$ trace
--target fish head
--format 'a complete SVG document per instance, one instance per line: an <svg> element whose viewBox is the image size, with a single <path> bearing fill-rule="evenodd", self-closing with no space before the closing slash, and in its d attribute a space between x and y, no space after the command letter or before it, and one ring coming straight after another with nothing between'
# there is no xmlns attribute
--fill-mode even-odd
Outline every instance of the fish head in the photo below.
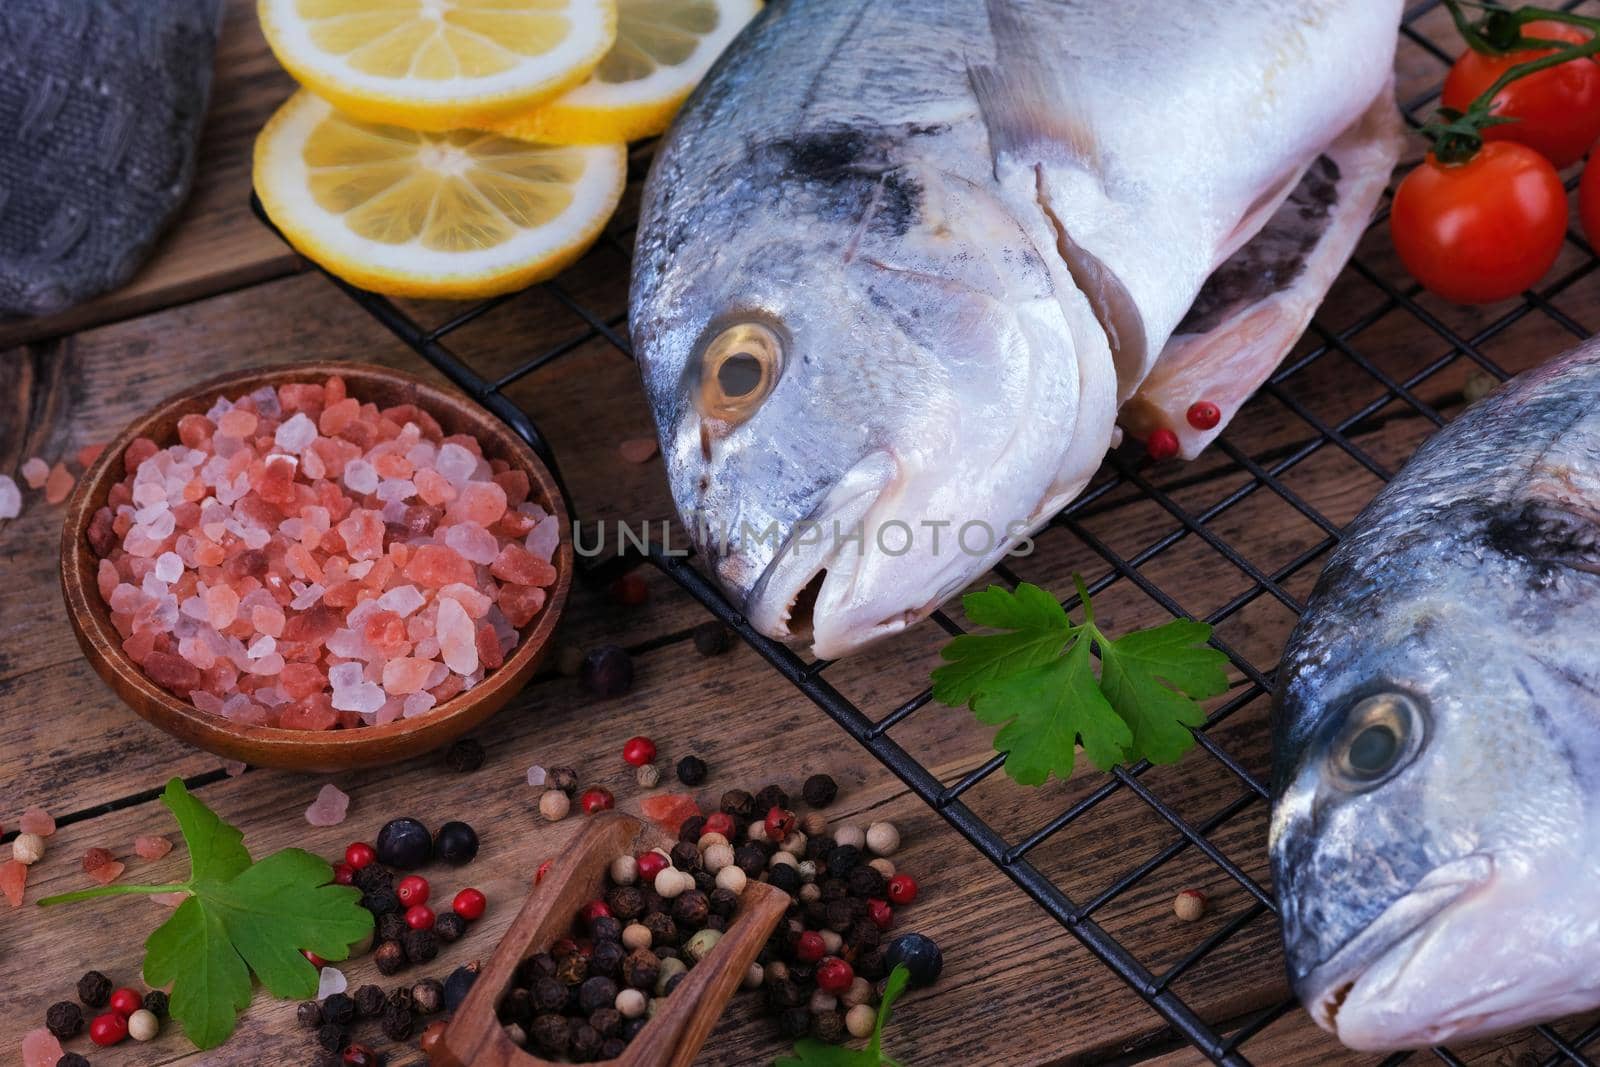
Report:
<svg viewBox="0 0 1600 1067"><path fill-rule="evenodd" d="M1575 701L1570 679L1540 655L1541 638L1523 644L1503 611L1509 589L1490 578L1471 588L1449 584L1451 548L1434 545L1435 556L1374 562L1390 576L1356 599L1312 606L1288 648L1274 722L1275 759L1270 850L1291 982L1314 1020L1350 1047L1372 1051L1426 1046L1501 1031L1582 1007L1596 984L1583 957L1597 930L1585 888L1594 877L1582 774L1560 721Z"/></svg>
<svg viewBox="0 0 1600 1067"><path fill-rule="evenodd" d="M1001 202L969 182L889 158L894 149L852 130L752 149L733 172L708 181L672 172L678 157L669 149L650 182L636 263L631 314L634 341L676 505L708 567L758 630L776 639L810 642L819 656L839 656L919 620L989 567L1035 516L1052 483L1064 439L1070 439L1079 390L1073 338L1043 260Z"/></svg>

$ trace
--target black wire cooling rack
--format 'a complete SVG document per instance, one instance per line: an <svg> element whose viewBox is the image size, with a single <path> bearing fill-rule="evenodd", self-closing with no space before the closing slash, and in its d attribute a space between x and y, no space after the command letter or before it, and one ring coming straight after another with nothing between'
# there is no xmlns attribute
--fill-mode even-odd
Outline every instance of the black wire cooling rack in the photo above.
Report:
<svg viewBox="0 0 1600 1067"><path fill-rule="evenodd" d="M869 711L835 688L827 661L810 661L753 631L715 585L685 559L653 547L645 557L732 629L776 670L897 776L1162 1017L1173 1032L1219 1064L1249 1065L1245 1045L1297 1005L1291 997L1214 1024L1178 988L1203 965L1227 969L1227 947L1261 924L1277 929L1272 895L1213 839L1244 810L1265 808L1269 789L1218 737L1220 727L1241 709L1270 700L1278 641L1267 660L1220 636L1224 624L1265 598L1298 615L1302 604L1290 585L1308 585L1318 563L1338 541L1341 526L1310 500L1318 455L1340 455L1375 486L1389 478L1405 455L1376 457L1363 440L1388 421L1410 418L1420 433L1446 421L1441 411L1460 404L1472 381L1503 380L1532 358L1492 358L1488 352L1524 352L1538 328L1561 336L1533 346L1542 357L1590 334L1560 303L1582 291L1600 263L1575 229L1549 285L1483 317L1435 303L1386 262L1385 208L1300 346L1201 461L1227 490L1219 498L1192 504L1178 465L1151 467L1130 448L1111 454L1097 481L1035 540L1073 538L1105 567L1087 586L1094 595L1127 582L1171 617L1193 617L1169 588L1158 564L1181 546L1198 542L1239 572L1244 585L1199 617L1219 628L1214 640L1242 677L1197 731L1198 746L1221 770L1232 797L1201 819L1191 818L1151 787L1148 763L1118 769L1051 817L1023 833L1002 833L967 801L980 782L1016 789L997 777L1005 759L997 754L946 783L891 736L932 701L928 689ZM519 295L487 300L428 327L393 301L333 279L350 297L421 356L519 432L560 477L555 448L505 389L572 353L600 341L630 356L624 315L598 315L556 281L539 286L577 320L574 333L497 377L483 376L450 347L454 335ZM1238 890L1245 904L1185 953L1158 966L1141 959L1136 926L1116 934L1097 916L1184 853L1197 853ZM1170 828L1165 845L1141 857L1109 885L1071 896L1034 858L1042 845L1108 808L1118 795L1134 798ZM1436 0L1409 9L1401 29L1401 49L1413 76L1400 78L1402 111L1415 127L1433 104L1445 69L1460 49ZM1314 532L1286 558L1265 567L1237 544L1239 528L1257 519L1242 513L1264 500L1286 507ZM1161 532L1130 552L1093 521L1097 513L1131 497L1158 509ZM1535 1027L1542 1064L1592 1064L1582 1050L1600 1035L1600 1023L1565 1036L1569 1023ZM1268 445L1239 446L1235 430L1252 418L1276 425ZM1464 1062L1446 1048L1391 1056L1385 1066L1428 1054L1450 1065ZM627 257L633 229L621 225L601 239ZM1331 412L1315 398L1330 389L1356 405ZM950 635L962 628L942 611L933 618ZM1015 587L1020 577L1003 565L994 577ZM1411 355L1403 370L1394 369L1396 348ZM1466 389L1442 383L1468 377ZM1248 846L1265 851L1259 832Z"/></svg>

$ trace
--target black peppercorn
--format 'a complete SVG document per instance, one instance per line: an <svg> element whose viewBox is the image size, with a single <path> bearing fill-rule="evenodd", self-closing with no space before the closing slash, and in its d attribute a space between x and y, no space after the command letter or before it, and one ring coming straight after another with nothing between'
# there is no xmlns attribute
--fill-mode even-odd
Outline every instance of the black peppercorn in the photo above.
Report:
<svg viewBox="0 0 1600 1067"><path fill-rule="evenodd" d="M485 761L485 751L480 742L470 738L463 738L454 742L448 751L446 758L447 765L453 770L459 773L469 773L478 770Z"/></svg>
<svg viewBox="0 0 1600 1067"><path fill-rule="evenodd" d="M734 864L742 869L748 878L755 878L767 867L768 857L766 852L759 844L751 842L740 846L735 851Z"/></svg>
<svg viewBox="0 0 1600 1067"><path fill-rule="evenodd" d="M659 972L659 957L649 949L636 949L627 956L622 965L622 980L629 986L649 992L654 988Z"/></svg>
<svg viewBox="0 0 1600 1067"><path fill-rule="evenodd" d="M342 1027L331 1024L322 1026L318 1031L317 1038L318 1043L322 1048L335 1052L341 1051L348 1044L349 1035Z"/></svg>
<svg viewBox="0 0 1600 1067"><path fill-rule="evenodd" d="M597 1055L600 1061L612 1060L619 1057L626 1051L627 1041L619 1037L612 1037L604 1040Z"/></svg>
<svg viewBox="0 0 1600 1067"><path fill-rule="evenodd" d="M693 873L692 877L696 889L702 893L707 895L715 889L716 883L713 875L702 869Z"/></svg>
<svg viewBox="0 0 1600 1067"><path fill-rule="evenodd" d="M167 1017L169 1009L169 997L166 992L159 990L153 990L144 995L142 1007L153 1014L159 1019Z"/></svg>
<svg viewBox="0 0 1600 1067"><path fill-rule="evenodd" d="M453 943L465 935L467 931L467 923L462 917L453 911L447 911L436 918L433 930L438 939L446 943Z"/></svg>
<svg viewBox="0 0 1600 1067"><path fill-rule="evenodd" d="M536 1012L559 1012L566 1003L568 996L567 987L552 977L542 976L535 980L530 991L533 1006Z"/></svg>
<svg viewBox="0 0 1600 1067"><path fill-rule="evenodd" d="M561 958L558 962L555 978L563 984L570 987L580 985L588 975L588 960L576 951Z"/></svg>
<svg viewBox="0 0 1600 1067"><path fill-rule="evenodd" d="M352 884L358 889L365 893L382 888L392 889L394 885L393 874L380 863L373 863L356 871L352 878Z"/></svg>
<svg viewBox="0 0 1600 1067"><path fill-rule="evenodd" d="M737 818L750 819L754 818L756 812L754 798L749 792L743 790L736 789L727 791L722 795L718 809Z"/></svg>
<svg viewBox="0 0 1600 1067"><path fill-rule="evenodd" d="M78 1005L70 1001L62 1001L51 1005L46 1014L46 1026L50 1033L59 1040L65 1041L75 1037L83 1028L83 1013Z"/></svg>
<svg viewBox="0 0 1600 1067"><path fill-rule="evenodd" d="M612 916L598 916L589 923L590 934L595 943L620 941L622 928L620 921Z"/></svg>
<svg viewBox="0 0 1600 1067"><path fill-rule="evenodd" d="M627 949L617 940L596 941L589 959L589 970L592 975L598 975L613 979L620 977L622 963L628 953Z"/></svg>
<svg viewBox="0 0 1600 1067"><path fill-rule="evenodd" d="M701 869L701 855L695 844L686 840L680 840L671 847L670 856L673 866L680 871L691 873Z"/></svg>
<svg viewBox="0 0 1600 1067"><path fill-rule="evenodd" d="M364 893L360 901L361 905L376 917L397 913L402 909L398 897L393 889L381 886Z"/></svg>
<svg viewBox="0 0 1600 1067"><path fill-rule="evenodd" d="M572 1055L581 1062L596 1058L603 1040L600 1034L585 1021L575 1020L571 1028L570 1045Z"/></svg>
<svg viewBox="0 0 1600 1067"><path fill-rule="evenodd" d="M693 642L698 653L703 656L713 656L723 654L733 645L733 632L719 620L712 619L697 625L693 631Z"/></svg>
<svg viewBox="0 0 1600 1067"><path fill-rule="evenodd" d="M875 981L885 976L888 972L883 948L877 947L858 954L855 964L855 970L857 975L870 981Z"/></svg>
<svg viewBox="0 0 1600 1067"><path fill-rule="evenodd" d="M297 1008L296 1015L298 1025L305 1029L319 1029L323 1024L321 1005L314 1001L302 1002Z"/></svg>
<svg viewBox="0 0 1600 1067"><path fill-rule="evenodd" d="M846 879L849 893L858 897L871 898L884 896L885 881L879 870L863 863L851 869Z"/></svg>
<svg viewBox="0 0 1600 1067"><path fill-rule="evenodd" d="M856 868L860 858L860 851L853 846L843 845L834 847L827 853L825 864L830 877L842 879L847 877L852 869Z"/></svg>
<svg viewBox="0 0 1600 1067"><path fill-rule="evenodd" d="M621 1037L626 1042L634 1039L649 1021L647 1017L639 1017L625 1020L622 1026Z"/></svg>
<svg viewBox="0 0 1600 1067"><path fill-rule="evenodd" d="M380 943L387 941L400 941L410 928L405 922L402 914L397 911L378 917L376 928L376 940Z"/></svg>
<svg viewBox="0 0 1600 1067"><path fill-rule="evenodd" d="M599 1032L603 1038L610 1038L617 1037L620 1033L623 1020L621 1014L614 1007L606 1006L595 1010L589 1016L589 1025Z"/></svg>
<svg viewBox="0 0 1600 1067"><path fill-rule="evenodd" d="M642 924L652 933L652 946L669 946L677 944L679 937L677 928L675 923L669 915L659 912L654 912L644 917Z"/></svg>
<svg viewBox="0 0 1600 1067"><path fill-rule="evenodd" d="M355 1019L355 1003L348 995L342 993L328 995L322 1002L322 1015L324 1023L332 1023L344 1026L348 1025Z"/></svg>
<svg viewBox="0 0 1600 1067"><path fill-rule="evenodd" d="M767 876L769 883L775 888L781 889L792 896L798 893L802 882L800 875L794 866L787 864L776 864L769 869Z"/></svg>
<svg viewBox="0 0 1600 1067"><path fill-rule="evenodd" d="M666 945L653 946L652 950L659 959L664 960L669 958L674 959L681 958L681 953L680 949L674 946Z"/></svg>
<svg viewBox="0 0 1600 1067"><path fill-rule="evenodd" d="M737 910L739 902L739 896L730 890L720 887L713 890L708 897L708 902L710 909L714 914L726 917L731 915Z"/></svg>
<svg viewBox="0 0 1600 1067"><path fill-rule="evenodd" d="M630 690L634 680L634 671L630 655L622 648L615 645L603 645L590 650L584 657L579 668L579 682L594 696L601 699L610 699L622 696Z"/></svg>
<svg viewBox="0 0 1600 1067"><path fill-rule="evenodd" d="M673 974L668 978L663 988L664 994L670 995L687 976L687 971L681 971Z"/></svg>
<svg viewBox="0 0 1600 1067"><path fill-rule="evenodd" d="M576 942L568 937L557 940L551 947L550 954L557 962L576 953L578 949Z"/></svg>
<svg viewBox="0 0 1600 1067"><path fill-rule="evenodd" d="M546 770L546 784L548 788L558 789L566 793L570 796L576 791L579 781L577 773L572 767L553 767Z"/></svg>
<svg viewBox="0 0 1600 1067"><path fill-rule="evenodd" d="M765 985L767 1002L774 1009L781 1010L806 1004L807 995L792 978L782 978L770 982Z"/></svg>
<svg viewBox="0 0 1600 1067"><path fill-rule="evenodd" d="M436 979L426 978L413 985L411 992L415 1009L419 1014L430 1015L439 1012L443 1006L443 984Z"/></svg>
<svg viewBox="0 0 1600 1067"><path fill-rule="evenodd" d="M754 800L756 812L766 812L775 807L786 809L790 807L788 793L775 783L763 787L755 796Z"/></svg>
<svg viewBox="0 0 1600 1067"><path fill-rule="evenodd" d="M678 833L678 842L694 846L704 832L705 817L697 815L686 818L680 826ZM693 861L698 865L698 857Z"/></svg>
<svg viewBox="0 0 1600 1067"><path fill-rule="evenodd" d="M835 846L831 837L820 836L808 838L801 858L810 860L820 863L825 861L826 852Z"/></svg>
<svg viewBox="0 0 1600 1067"><path fill-rule="evenodd" d="M676 923L696 930L703 926L709 913L709 902L706 894L697 889L680 894L673 902L673 917Z"/></svg>
<svg viewBox="0 0 1600 1067"><path fill-rule="evenodd" d="M497 1012L502 1022L515 1023L525 1028L530 1025L535 1012L530 989L517 988L511 990L502 1001Z"/></svg>
<svg viewBox="0 0 1600 1067"><path fill-rule="evenodd" d="M708 771L706 763L697 756L690 755L680 759L676 766L676 773L679 780L682 784L693 787L703 784L707 776Z"/></svg>
<svg viewBox="0 0 1600 1067"><path fill-rule="evenodd" d="M847 898L848 894L848 886L844 878L834 878L830 877L822 880L819 884L820 888L820 899L826 902Z"/></svg>
<svg viewBox="0 0 1600 1067"><path fill-rule="evenodd" d="M408 1040L414 1030L414 1014L409 1010L397 1008L390 1008L383 1017L382 1024L382 1029L386 1037L396 1042Z"/></svg>
<svg viewBox="0 0 1600 1067"><path fill-rule="evenodd" d="M809 777L804 784L802 790L802 797L808 805L819 808L828 806L837 797L838 786L830 775L818 773Z"/></svg>
<svg viewBox="0 0 1600 1067"><path fill-rule="evenodd" d="M537 978L553 976L556 966L556 960L547 952L542 952L530 957L521 964L518 971L519 980L526 985L532 985Z"/></svg>
<svg viewBox="0 0 1600 1067"><path fill-rule="evenodd" d="M815 973L815 965L797 961L789 965L790 978L798 985L804 988L813 982Z"/></svg>
<svg viewBox="0 0 1600 1067"><path fill-rule="evenodd" d="M105 1006L108 1002L113 987L110 979L100 972L92 970L87 972L77 982L77 993L80 1001L88 1007L97 1009Z"/></svg>
<svg viewBox="0 0 1600 1067"><path fill-rule="evenodd" d="M85 1057L78 1053L69 1051L64 1053L56 1062L55 1067L90 1067L90 1061Z"/></svg>
<svg viewBox="0 0 1600 1067"><path fill-rule="evenodd" d="M378 945L374 952L374 961L380 973L387 976L394 975L404 968L407 962L404 948L399 941L385 941Z"/></svg>
<svg viewBox="0 0 1600 1067"><path fill-rule="evenodd" d="M414 1003L410 986L398 986L391 990L386 999L386 1011L397 1009L409 1011L413 1009Z"/></svg>
<svg viewBox="0 0 1600 1067"><path fill-rule="evenodd" d="M804 1036L808 1033L810 1025L810 1012L804 1007L792 1007L783 1010L779 1016L779 1027L780 1033L785 1039L793 1040Z"/></svg>
<svg viewBox="0 0 1600 1067"><path fill-rule="evenodd" d="M704 928L721 932L726 931L729 920L724 916L715 914L711 914L707 918Z"/></svg>
<svg viewBox="0 0 1600 1067"><path fill-rule="evenodd" d="M810 926L819 929L826 925L828 903L820 899L816 899L804 903L801 907L801 911L806 923Z"/></svg>
<svg viewBox="0 0 1600 1067"><path fill-rule="evenodd" d="M846 1035L843 1017L839 1011L814 1012L809 1024L811 1036L825 1043L836 1044L842 1041Z"/></svg>
<svg viewBox="0 0 1600 1067"><path fill-rule="evenodd" d="M643 904L643 914L647 914L664 912L669 906L668 902L659 896L652 887L641 887L641 896Z"/></svg>
<svg viewBox="0 0 1600 1067"><path fill-rule="evenodd" d="M536 1016L531 1027L528 1031L530 1043L540 1052L549 1056L559 1056L566 1052L570 1043L570 1029L565 1018L558 1014L549 1013Z"/></svg>
<svg viewBox="0 0 1600 1067"><path fill-rule="evenodd" d="M466 998L478 976L479 968L476 962L459 967L451 973L444 983L444 1007L447 1012L455 1012Z"/></svg>
<svg viewBox="0 0 1600 1067"><path fill-rule="evenodd" d="M620 921L632 920L644 912L644 896L641 890L634 886L616 886L606 892L605 900L614 917Z"/></svg>
<svg viewBox="0 0 1600 1067"><path fill-rule="evenodd" d="M356 992L354 999L357 1015L366 1018L379 1017L383 1012L386 1005L386 998L382 988L374 984L368 984L360 987Z"/></svg>
<svg viewBox="0 0 1600 1067"><path fill-rule="evenodd" d="M826 911L825 928L842 934L850 929L853 924L855 918L849 902L844 900L835 900L827 904Z"/></svg>
<svg viewBox="0 0 1600 1067"><path fill-rule="evenodd" d="M586 1016L604 1007L612 1006L616 998L618 990L617 985L612 979L600 976L587 978L579 988L579 1007Z"/></svg>
<svg viewBox="0 0 1600 1067"><path fill-rule="evenodd" d="M427 963L438 956L438 940L432 929L409 930L402 942L406 958L412 963Z"/></svg>
<svg viewBox="0 0 1600 1067"><path fill-rule="evenodd" d="M850 946L859 950L875 949L880 943L881 935L879 928L869 919L858 919L852 925L850 929L844 936L845 942Z"/></svg>

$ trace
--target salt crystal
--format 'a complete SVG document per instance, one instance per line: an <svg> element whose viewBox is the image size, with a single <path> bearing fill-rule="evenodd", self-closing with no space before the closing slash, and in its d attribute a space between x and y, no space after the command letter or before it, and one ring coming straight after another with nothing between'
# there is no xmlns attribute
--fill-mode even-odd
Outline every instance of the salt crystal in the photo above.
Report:
<svg viewBox="0 0 1600 1067"><path fill-rule="evenodd" d="M537 523L533 530L529 532L525 544L527 552L549 563L559 545L560 535L559 524L555 516L546 516Z"/></svg>
<svg viewBox="0 0 1600 1067"><path fill-rule="evenodd" d="M167 583L161 580L154 569L146 573L140 587L141 591L152 600L158 600L166 595L168 591Z"/></svg>
<svg viewBox="0 0 1600 1067"><path fill-rule="evenodd" d="M436 636L428 635L417 642L413 648L413 653L419 658L433 660L438 656L440 648ZM448 669L441 663L436 665L448 673Z"/></svg>
<svg viewBox="0 0 1600 1067"><path fill-rule="evenodd" d="M36 806L26 809L22 814L19 821L19 832L35 834L41 837L48 837L54 834L56 830L56 824L54 818L41 808Z"/></svg>
<svg viewBox="0 0 1600 1067"><path fill-rule="evenodd" d="M434 661L425 688L431 690L438 687L450 675L450 671L445 663L438 661Z"/></svg>
<svg viewBox="0 0 1600 1067"><path fill-rule="evenodd" d="M469 561L486 565L492 563L498 554L499 544L494 534L476 522L467 521L446 527L443 532L444 543Z"/></svg>
<svg viewBox="0 0 1600 1067"><path fill-rule="evenodd" d="M228 777L239 777L247 770L247 766L243 761L229 760L225 760L223 766L225 773Z"/></svg>
<svg viewBox="0 0 1600 1067"><path fill-rule="evenodd" d="M239 598L232 588L225 585L218 585L209 589L205 596L210 624L220 631L230 625L236 617L239 603Z"/></svg>
<svg viewBox="0 0 1600 1067"><path fill-rule="evenodd" d="M268 418L278 418L282 413L281 403L276 389L269 385L265 385L252 392L249 397L255 402L257 412Z"/></svg>
<svg viewBox="0 0 1600 1067"><path fill-rule="evenodd" d="M157 558L154 573L162 582L169 583L177 581L182 575L184 568L183 560L175 553L169 551L162 554Z"/></svg>
<svg viewBox="0 0 1600 1067"><path fill-rule="evenodd" d="M346 573L353 579L358 580L365 578L377 561L368 559L353 563L348 568Z"/></svg>
<svg viewBox="0 0 1600 1067"><path fill-rule="evenodd" d="M397 502L406 500L416 495L416 486L410 479L386 479L379 483L376 493L379 499L388 502Z"/></svg>
<svg viewBox="0 0 1600 1067"><path fill-rule="evenodd" d="M0 863L0 889L11 908L17 908L23 904L26 882L30 866L13 859Z"/></svg>
<svg viewBox="0 0 1600 1067"><path fill-rule="evenodd" d="M284 657L280 653L272 652L252 661L248 668L250 673L259 676L273 676L278 674L283 670L285 663Z"/></svg>
<svg viewBox="0 0 1600 1067"><path fill-rule="evenodd" d="M293 610L302 611L310 608L318 602L325 591L322 585L315 583L310 583L302 592L295 596L290 605Z"/></svg>
<svg viewBox="0 0 1600 1067"><path fill-rule="evenodd" d="M410 447L404 457L415 467L433 467L437 450L431 442L425 441L420 441Z"/></svg>
<svg viewBox="0 0 1600 1067"><path fill-rule="evenodd" d="M260 659L273 653L276 648L276 641L271 635L262 634L248 646L246 655L251 659Z"/></svg>
<svg viewBox="0 0 1600 1067"><path fill-rule="evenodd" d="M308 808L305 814L307 822L314 826L325 827L337 825L343 822L346 817L350 801L350 797L331 783L323 785L315 800Z"/></svg>
<svg viewBox="0 0 1600 1067"><path fill-rule="evenodd" d="M527 773L527 782L529 786L537 788L544 786L547 780L547 772L545 768L537 764L529 767Z"/></svg>
<svg viewBox="0 0 1600 1067"><path fill-rule="evenodd" d="M348 982L345 975L335 967L325 966L320 969L318 988L316 998L319 1002L330 996L344 993L348 987Z"/></svg>
<svg viewBox="0 0 1600 1067"><path fill-rule="evenodd" d="M439 448L435 463L435 469L452 483L459 486L467 482L476 470L478 459L469 450L455 443L446 443Z"/></svg>
<svg viewBox="0 0 1600 1067"><path fill-rule="evenodd" d="M58 1039L46 1028L37 1028L27 1032L23 1037L21 1043L21 1058L23 1067L56 1067L57 1063L64 1058L64 1051Z"/></svg>
<svg viewBox="0 0 1600 1067"><path fill-rule="evenodd" d="M52 468L45 485L45 496L47 503L54 505L63 502L71 492L75 479L64 465L58 462Z"/></svg>
<svg viewBox="0 0 1600 1067"><path fill-rule="evenodd" d="M44 486L50 470L49 464L39 457L32 457L22 464L19 471L29 488L38 489Z"/></svg>
<svg viewBox="0 0 1600 1067"><path fill-rule="evenodd" d="M387 697L380 685L369 682L364 682L359 685L343 689L335 688L331 704L336 710L362 712L375 712L385 704Z"/></svg>
<svg viewBox="0 0 1600 1067"><path fill-rule="evenodd" d="M338 690L351 688L360 684L363 678L363 666L359 663L342 663L335 666L330 667L328 671L328 680L333 689Z"/></svg>
<svg viewBox="0 0 1600 1067"><path fill-rule="evenodd" d="M270 540L270 534L265 530L258 527L250 527L245 530L241 538L248 548L257 550L265 547Z"/></svg>
<svg viewBox="0 0 1600 1067"><path fill-rule="evenodd" d="M318 436L318 427L304 412L299 412L279 426L275 432L274 443L279 449L298 454L305 450Z"/></svg>
<svg viewBox="0 0 1600 1067"><path fill-rule="evenodd" d="M169 839L161 835L138 835L134 841L135 852L142 858L148 860L160 859L169 853L173 846Z"/></svg>
<svg viewBox="0 0 1600 1067"><path fill-rule="evenodd" d="M410 718L421 715L432 709L436 704L436 699L430 692L420 691L407 695L403 703L403 717Z"/></svg>
<svg viewBox="0 0 1600 1067"><path fill-rule="evenodd" d="M383 688L390 694L399 695L409 695L423 688L431 669L431 662L406 655L389 660L383 667L381 676Z"/></svg>
<svg viewBox="0 0 1600 1067"><path fill-rule="evenodd" d="M457 674L468 675L478 669L478 656L475 640L475 632L471 619L458 601L450 598L441 598L439 605L437 634L445 664Z"/></svg>
<svg viewBox="0 0 1600 1067"><path fill-rule="evenodd" d="M169 908L176 908L186 901L192 895L186 891L179 891L170 893L152 894L149 899L158 905Z"/></svg>
<svg viewBox="0 0 1600 1067"><path fill-rule="evenodd" d="M0 519L8 519L17 517L20 513L21 505L21 497L20 490L13 478L6 474L0 474Z"/></svg>
<svg viewBox="0 0 1600 1067"><path fill-rule="evenodd" d="M331 633L325 643L328 651L334 655L347 659L366 659L375 653L360 632L349 629L340 628Z"/></svg>
<svg viewBox="0 0 1600 1067"><path fill-rule="evenodd" d="M220 714L224 703L221 698L210 692L202 689L198 689L191 692L190 699L198 709L213 714Z"/></svg>
<svg viewBox="0 0 1600 1067"><path fill-rule="evenodd" d="M362 495L372 494L376 489L379 480L375 470L370 463L360 459L352 461L345 466L343 474L344 483L352 491Z"/></svg>
<svg viewBox="0 0 1600 1067"><path fill-rule="evenodd" d="M384 610L391 611L402 617L408 617L425 603L425 599L415 586L407 584L389 590L377 598L377 605Z"/></svg>

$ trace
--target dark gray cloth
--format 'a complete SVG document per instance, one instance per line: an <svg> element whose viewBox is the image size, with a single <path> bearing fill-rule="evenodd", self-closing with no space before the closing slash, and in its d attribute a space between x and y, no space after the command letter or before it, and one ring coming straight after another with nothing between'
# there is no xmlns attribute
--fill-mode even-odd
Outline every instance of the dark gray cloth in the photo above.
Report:
<svg viewBox="0 0 1600 1067"><path fill-rule="evenodd" d="M195 164L195 150L205 112L220 17L221 0L0 0L0 315L34 315L57 311L125 282L134 273L187 194Z"/></svg>

